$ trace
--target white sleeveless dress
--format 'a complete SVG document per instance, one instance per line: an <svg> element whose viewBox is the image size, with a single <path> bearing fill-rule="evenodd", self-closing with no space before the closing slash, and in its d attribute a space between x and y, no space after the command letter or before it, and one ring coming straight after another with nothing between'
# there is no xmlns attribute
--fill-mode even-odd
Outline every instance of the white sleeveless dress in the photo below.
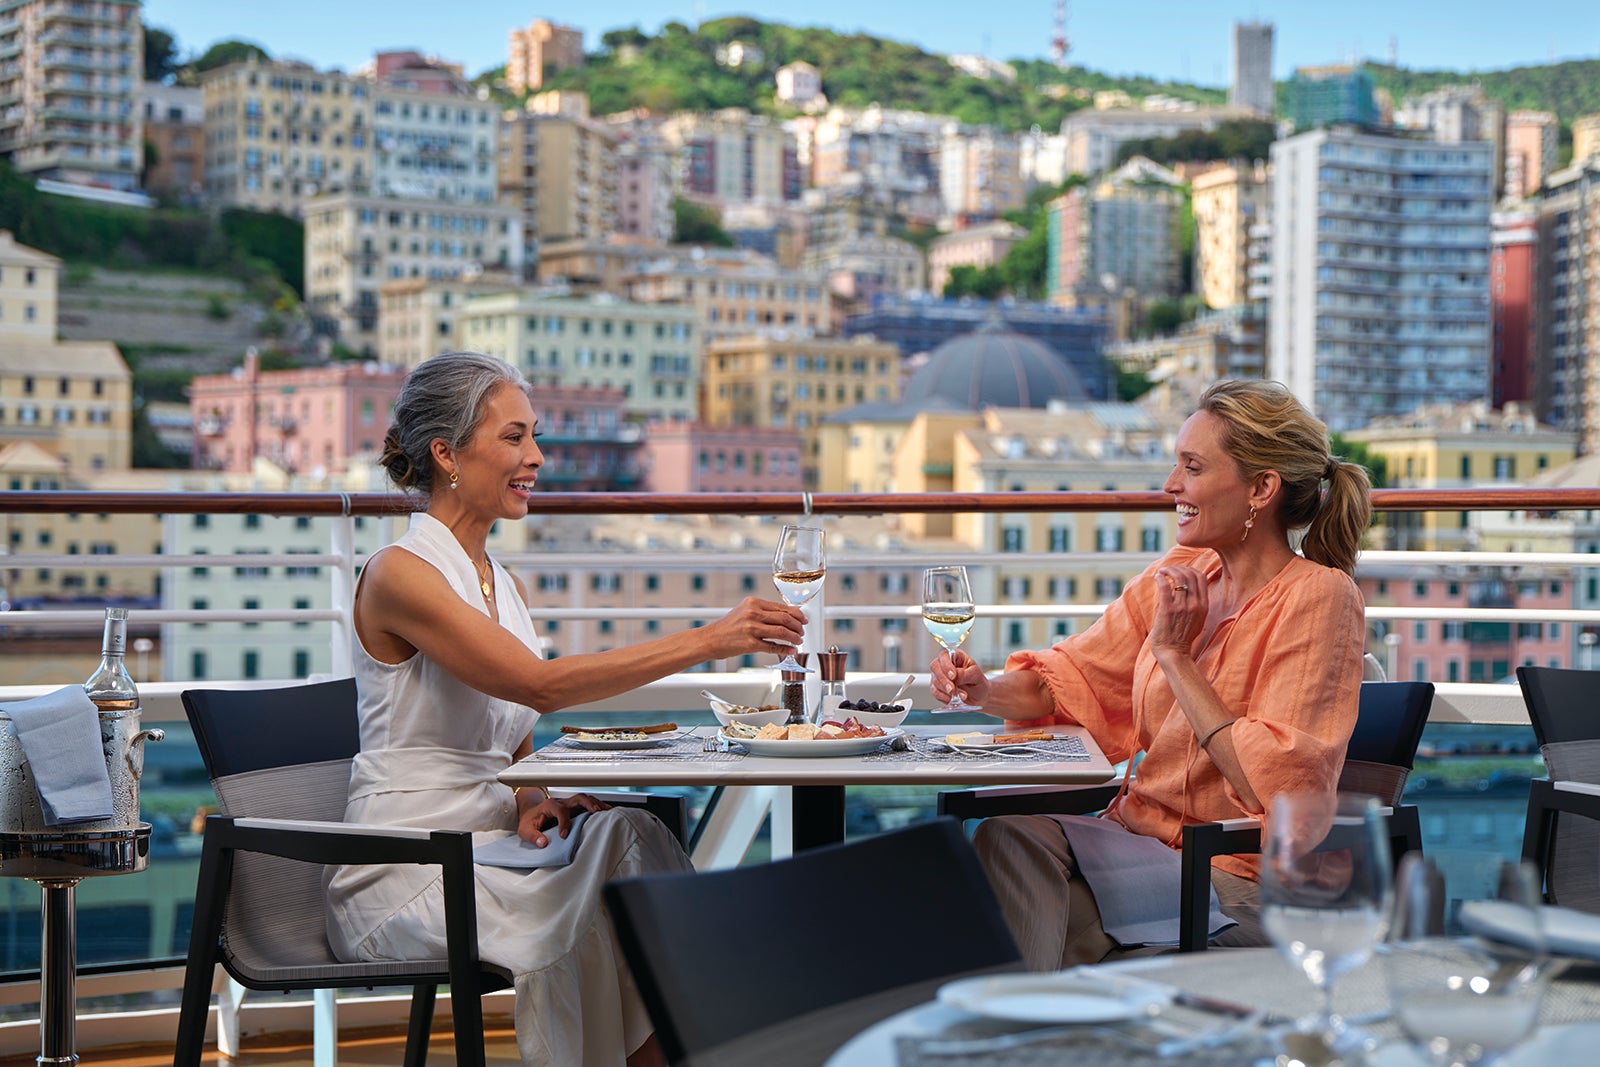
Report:
<svg viewBox="0 0 1600 1067"><path fill-rule="evenodd" d="M614 809L589 818L573 864L562 868L532 871L479 866L475 870L480 957L515 972L516 1030L522 1061L530 1067L619 1064L652 1030L600 903L600 887L608 880L656 871L688 870L690 862L660 822L636 809ZM496 780L538 718L537 711L486 695L457 680L418 653L399 665L382 664L370 655L355 641L361 749L353 765L346 821L474 831L475 845L516 833L515 805L510 788ZM446 948L439 869L405 864L335 867L329 886L327 914L330 943L340 957L351 961L444 956ZM427 514L417 514L396 545L436 567L462 599L486 611L472 563L446 526ZM494 564L495 601L502 606L500 624L537 652L539 641L510 576Z"/></svg>

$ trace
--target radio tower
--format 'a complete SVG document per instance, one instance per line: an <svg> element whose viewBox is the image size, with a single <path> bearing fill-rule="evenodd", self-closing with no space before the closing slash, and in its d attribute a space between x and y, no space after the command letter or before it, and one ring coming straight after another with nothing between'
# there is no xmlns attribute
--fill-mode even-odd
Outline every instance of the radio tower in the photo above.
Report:
<svg viewBox="0 0 1600 1067"><path fill-rule="evenodd" d="M1054 33L1051 42L1051 55L1056 66L1061 69L1066 69L1068 65L1066 59L1070 46L1066 33L1067 7L1067 0L1055 0Z"/></svg>

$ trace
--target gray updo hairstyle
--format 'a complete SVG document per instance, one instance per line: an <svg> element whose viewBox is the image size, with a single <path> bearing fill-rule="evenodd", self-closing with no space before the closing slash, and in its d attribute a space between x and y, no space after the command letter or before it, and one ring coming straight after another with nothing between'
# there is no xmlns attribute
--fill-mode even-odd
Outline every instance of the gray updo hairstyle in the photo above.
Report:
<svg viewBox="0 0 1600 1067"><path fill-rule="evenodd" d="M450 352L427 359L408 374L394 407L394 417L378 461L396 487L430 494L434 486L435 467L431 454L431 442L440 438L453 450L464 448L481 420L489 395L503 383L526 391L528 384L516 368L501 359L475 352Z"/></svg>

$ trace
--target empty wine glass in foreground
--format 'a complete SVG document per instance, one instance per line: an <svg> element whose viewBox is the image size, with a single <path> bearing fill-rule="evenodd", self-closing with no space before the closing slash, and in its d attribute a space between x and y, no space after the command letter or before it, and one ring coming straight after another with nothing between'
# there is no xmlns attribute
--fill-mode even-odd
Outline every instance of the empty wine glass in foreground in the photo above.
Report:
<svg viewBox="0 0 1600 1067"><path fill-rule="evenodd" d="M1262 844L1261 913L1264 930L1279 952L1320 990L1321 1003L1318 1013L1285 1037L1285 1049L1294 1053L1299 1045L1316 1046L1290 1057L1304 1062L1339 1063L1347 1053L1359 1054L1365 1050L1365 1038L1350 1031L1333 1010L1333 983L1341 976L1368 961L1383 936L1390 915L1392 874L1386 818L1374 797L1320 794L1277 795L1268 814Z"/></svg>
<svg viewBox="0 0 1600 1067"><path fill-rule="evenodd" d="M928 568L924 574L922 600L922 616L928 631L946 652L952 652L962 644L972 628L975 617L975 604L966 568L958 565ZM953 693L951 699L939 710L949 712L982 710L980 706L967 703Z"/></svg>
<svg viewBox="0 0 1600 1067"><path fill-rule="evenodd" d="M800 606L814 598L822 588L826 571L824 532L821 528L784 525L774 557L772 567L774 583L781 598L792 606ZM776 665L779 670L812 673L812 669L799 662L791 652Z"/></svg>
<svg viewBox="0 0 1600 1067"><path fill-rule="evenodd" d="M1413 854L1404 858L1398 880L1392 942L1384 947L1391 995L1397 1021L1413 1046L1437 1067L1491 1064L1534 1032L1548 976L1538 873L1527 863L1464 853L1445 853L1438 864Z"/></svg>

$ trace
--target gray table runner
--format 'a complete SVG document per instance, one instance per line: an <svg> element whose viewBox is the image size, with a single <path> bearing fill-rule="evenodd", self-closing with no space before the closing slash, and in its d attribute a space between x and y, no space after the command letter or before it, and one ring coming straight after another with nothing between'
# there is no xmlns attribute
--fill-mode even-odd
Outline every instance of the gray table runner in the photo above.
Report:
<svg viewBox="0 0 1600 1067"><path fill-rule="evenodd" d="M704 751L706 737L716 735L708 728L701 727L651 747L630 749L599 749L583 747L564 735L534 752L536 758L565 762L668 761L703 763L725 763L743 760L749 754L734 742L728 751ZM885 747L860 757L866 762L919 763L928 762L1019 763L1091 762L1092 757L1079 737L1065 737L1033 745L1034 751L1006 756L952 750L938 739L906 736L907 747L901 751Z"/></svg>

